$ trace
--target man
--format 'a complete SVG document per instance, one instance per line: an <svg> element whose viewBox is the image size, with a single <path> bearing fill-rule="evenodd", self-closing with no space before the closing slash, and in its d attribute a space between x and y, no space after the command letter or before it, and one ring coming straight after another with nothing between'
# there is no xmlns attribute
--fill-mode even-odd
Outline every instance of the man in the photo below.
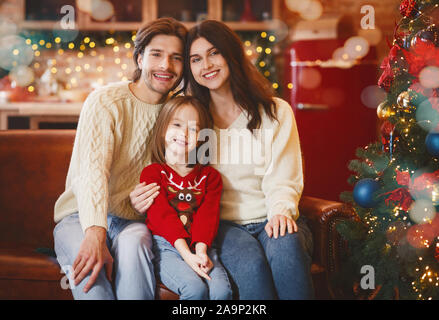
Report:
<svg viewBox="0 0 439 320"><path fill-rule="evenodd" d="M143 186L144 198L137 202L138 207L134 210L130 202L130 193L138 181L141 171L149 162L149 153L145 146L159 111L170 93L181 81L183 70L183 48L187 31L183 25L171 18L161 18L140 29L136 36L134 54L136 66L132 82L113 83L92 92L85 102L80 116L66 182L66 189L56 202L54 218L57 224L54 230L55 249L58 261L69 278L74 299L154 299L155 280L152 262L152 237L138 212L144 212L158 192L158 187L153 185Z"/></svg>

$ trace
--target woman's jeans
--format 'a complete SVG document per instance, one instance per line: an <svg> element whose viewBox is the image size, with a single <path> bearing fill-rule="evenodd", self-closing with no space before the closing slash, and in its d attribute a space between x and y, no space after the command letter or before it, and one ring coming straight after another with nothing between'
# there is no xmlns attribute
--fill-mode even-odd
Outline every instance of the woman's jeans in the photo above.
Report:
<svg viewBox="0 0 439 320"><path fill-rule="evenodd" d="M214 265L209 274L211 280L202 279L183 259L176 248L169 243L166 239L160 236L154 235L154 249L155 256L154 261L156 269L160 277L162 283L168 288L179 295L181 300L228 300L232 299L232 291L227 274L223 267L219 261L215 248L208 249L208 255Z"/></svg>
<svg viewBox="0 0 439 320"><path fill-rule="evenodd" d="M75 299L99 300L128 299L137 300L154 299L156 285L152 261L153 257L152 248L152 236L144 223L123 219L112 215L108 215L107 245L114 261L113 266L113 282L108 281L105 272L105 267L102 268L96 281L88 292L84 294L83 289L90 278L91 272L75 287L71 278L73 269L72 268L84 236L77 212L64 218L55 226L54 233L55 250L59 264L69 279L69 285Z"/></svg>
<svg viewBox="0 0 439 320"><path fill-rule="evenodd" d="M312 235L303 216L297 220L298 232L291 234L287 233L283 236L279 235L276 240L273 235L270 239L264 229L267 222L244 225L239 225L232 222L221 220L216 240L216 246L221 249L219 253L219 258L230 275L230 279L241 300L283 299L287 300L296 299L314 299L314 292L310 270L312 258Z"/></svg>

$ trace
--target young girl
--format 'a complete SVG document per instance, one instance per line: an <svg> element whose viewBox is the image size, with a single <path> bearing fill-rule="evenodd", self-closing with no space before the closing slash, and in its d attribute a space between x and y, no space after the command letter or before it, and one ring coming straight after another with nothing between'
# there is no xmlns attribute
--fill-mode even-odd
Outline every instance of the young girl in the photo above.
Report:
<svg viewBox="0 0 439 320"><path fill-rule="evenodd" d="M232 299L232 293L226 272L220 263L215 249L210 246L217 233L219 221L219 206L222 189L222 181L219 172L211 167L198 163L188 164L189 153L196 150L198 131L211 127L211 119L206 108L196 99L190 96L179 96L166 103L159 114L150 142L152 164L143 169L139 182L156 183L160 186L161 191L147 211L146 223L153 235L156 270L163 284L180 295L181 300L202 300L206 299L219 300Z"/></svg>

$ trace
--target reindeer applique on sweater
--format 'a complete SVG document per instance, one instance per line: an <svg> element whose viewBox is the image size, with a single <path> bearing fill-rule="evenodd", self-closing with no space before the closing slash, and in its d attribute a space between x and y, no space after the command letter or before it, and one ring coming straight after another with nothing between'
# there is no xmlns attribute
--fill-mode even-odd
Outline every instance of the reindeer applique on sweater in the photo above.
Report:
<svg viewBox="0 0 439 320"><path fill-rule="evenodd" d="M222 190L222 181L220 173L212 167L208 166L196 165L188 175L182 177L170 167L165 164L154 163L144 168L141 174L140 181L149 184L155 182L160 186L159 194L155 199L147 211L146 223L149 229L154 235L158 235L163 237L173 245L175 241L180 238L185 238L192 244L199 242L205 242L209 247L216 234L219 222L219 213L220 201Z"/></svg>
<svg viewBox="0 0 439 320"><path fill-rule="evenodd" d="M187 188L183 186L183 180L179 185L173 181L173 175L171 171L169 178L166 172L163 170L160 172L165 175L168 180L169 184L167 187L168 191L176 195L170 202L171 206L177 211L178 215L184 226L187 232L190 233L193 217L194 213L198 207L196 197L202 194L201 189L197 188L201 185L200 184L206 177L205 175L200 178L199 181L194 180L194 185L193 186L189 180Z"/></svg>

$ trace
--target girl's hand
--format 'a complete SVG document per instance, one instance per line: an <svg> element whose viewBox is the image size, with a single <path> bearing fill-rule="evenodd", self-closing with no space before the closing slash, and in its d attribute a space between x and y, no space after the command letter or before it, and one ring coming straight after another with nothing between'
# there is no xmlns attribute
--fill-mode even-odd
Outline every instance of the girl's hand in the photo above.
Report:
<svg viewBox="0 0 439 320"><path fill-rule="evenodd" d="M266 234L271 238L274 234L274 238L277 240L279 233L281 237L285 235L285 231L288 230L288 233L293 234L291 233L297 232L298 228L296 223L292 218L281 215L277 214L279 215L274 215L267 223L265 227Z"/></svg>
<svg viewBox="0 0 439 320"><path fill-rule="evenodd" d="M184 261L196 272L199 276L208 280L212 280L208 274L205 270L206 268L203 267L203 263L204 263L202 258L195 254L189 253L188 253L183 256Z"/></svg>
<svg viewBox="0 0 439 320"><path fill-rule="evenodd" d="M130 199L132 207L133 207L138 215L144 215L153 202L156 196L158 196L160 187L156 183L152 183L147 185L143 182L135 186L137 187L130 193Z"/></svg>
<svg viewBox="0 0 439 320"><path fill-rule="evenodd" d="M202 259L202 263L201 268L204 272L208 274L212 269L213 267L213 263L207 254L207 246L205 243L199 242L195 244L195 247L196 255Z"/></svg>
<svg viewBox="0 0 439 320"><path fill-rule="evenodd" d="M213 263L206 253L202 254L197 254L201 259L203 263L202 262L201 269L207 274L211 273L210 272L213 268Z"/></svg>

